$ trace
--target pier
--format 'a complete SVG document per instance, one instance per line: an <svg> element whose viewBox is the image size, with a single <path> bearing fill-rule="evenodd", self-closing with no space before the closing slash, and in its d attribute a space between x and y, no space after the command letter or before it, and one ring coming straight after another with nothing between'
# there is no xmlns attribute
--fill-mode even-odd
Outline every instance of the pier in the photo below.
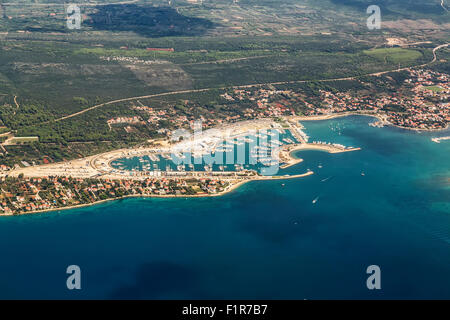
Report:
<svg viewBox="0 0 450 320"><path fill-rule="evenodd" d="M287 122L289 126L289 129L291 133L294 137L299 143L303 144L307 143L309 138L302 129L304 129L302 125L297 121L294 119L289 119L288 117Z"/></svg>
<svg viewBox="0 0 450 320"><path fill-rule="evenodd" d="M436 143L440 143L440 141L446 140L450 140L450 136L446 136L444 137L440 137L432 138L431 140Z"/></svg>

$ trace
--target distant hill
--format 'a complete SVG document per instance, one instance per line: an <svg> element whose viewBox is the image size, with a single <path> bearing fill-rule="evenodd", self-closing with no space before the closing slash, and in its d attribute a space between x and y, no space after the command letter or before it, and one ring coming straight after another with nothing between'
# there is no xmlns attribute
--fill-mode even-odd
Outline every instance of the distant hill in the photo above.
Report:
<svg viewBox="0 0 450 320"><path fill-rule="evenodd" d="M168 7L163 7L143 6L132 4L118 5L114 4L95 7L95 12L88 15L88 19L84 23L98 30L121 31L132 31L142 35L154 37L175 36L198 36L203 34L209 29L213 28L214 24L207 19L190 17L179 14L175 9Z"/></svg>

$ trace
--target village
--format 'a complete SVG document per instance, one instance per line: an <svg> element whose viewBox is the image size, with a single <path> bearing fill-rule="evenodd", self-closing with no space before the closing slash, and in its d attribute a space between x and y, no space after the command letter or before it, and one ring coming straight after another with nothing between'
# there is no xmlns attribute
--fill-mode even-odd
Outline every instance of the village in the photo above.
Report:
<svg viewBox="0 0 450 320"><path fill-rule="evenodd" d="M20 176L16 178L10 177L0 177L0 214L10 215L20 213L44 211L91 204L96 202L134 196L204 196L218 194L230 186L230 182L224 180L201 178L196 179L158 178L140 180L118 179L87 179L57 176L30 178Z"/></svg>
<svg viewBox="0 0 450 320"><path fill-rule="evenodd" d="M262 89L254 90L236 89L232 92L221 96L228 101L250 101L254 107L245 109L243 118L279 117L297 114L294 106L302 105L302 114L309 116L326 115L344 113L358 113L365 112L381 116L390 124L410 129L427 130L436 130L446 128L450 120L450 86L449 82L450 76L446 74L428 70L415 70L411 69L402 89L390 94L385 93L378 95L360 95L349 92L333 92L321 89L318 96L308 96L301 91L291 90Z"/></svg>
<svg viewBox="0 0 450 320"><path fill-rule="evenodd" d="M280 119L284 117L301 116L312 117L324 115L349 114L368 114L377 116L383 120L375 123L376 127L389 124L409 129L420 130L437 130L446 128L450 120L450 94L449 75L429 70L415 70L411 69L400 89L393 92L376 94L345 91L333 91L321 89L317 90L317 94L308 94L303 90L286 89L280 90L273 87L249 88L236 88L228 90L220 96L226 102L220 111L210 110L206 113L195 114L196 107L194 101L184 100L184 112L174 107L161 108L145 105L139 100L131 105L131 109L136 110L141 115L133 116L112 118L107 121L109 127L119 124L128 125L123 129L128 132L132 125L146 125L154 129L163 137L170 138L172 130L182 128L188 129L193 128L195 121L201 121L202 129L207 129L226 124L248 120L265 119Z"/></svg>

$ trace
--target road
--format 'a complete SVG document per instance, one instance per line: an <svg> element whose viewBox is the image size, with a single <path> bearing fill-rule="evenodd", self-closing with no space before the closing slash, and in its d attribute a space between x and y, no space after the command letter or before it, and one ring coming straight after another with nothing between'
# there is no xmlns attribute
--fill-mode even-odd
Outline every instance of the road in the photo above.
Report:
<svg viewBox="0 0 450 320"><path fill-rule="evenodd" d="M433 56L434 56L433 60L429 63L424 65L424 66L435 62L437 60L437 56L436 52L440 49L446 47L450 45L450 43L446 43L448 44L443 44L433 49Z"/></svg>
<svg viewBox="0 0 450 320"><path fill-rule="evenodd" d="M89 111L108 105L140 99L145 99L164 96L189 93L193 93L206 92L206 91L231 88L236 89L241 89L271 85L278 85L315 82L330 82L337 81L354 80L360 76L352 76L354 77L348 77L331 79L309 80L284 81L244 85L223 87L209 88L190 90L185 90L168 92L143 96L138 96L114 100L103 103L87 108L75 113L55 119L56 122L75 117ZM367 74L363 76L378 76L392 72L397 72L412 69L410 68L424 67L435 62L437 60L437 56L436 52L442 48L449 46L450 43L446 43L438 46L433 49L433 60L425 64L411 67L400 68L381 72ZM40 125L49 123L52 121L46 121L35 125Z"/></svg>

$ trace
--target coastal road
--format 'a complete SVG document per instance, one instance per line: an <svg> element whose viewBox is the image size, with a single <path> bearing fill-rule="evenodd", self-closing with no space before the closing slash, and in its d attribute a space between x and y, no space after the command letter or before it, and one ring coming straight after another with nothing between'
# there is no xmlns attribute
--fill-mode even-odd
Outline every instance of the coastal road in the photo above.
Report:
<svg viewBox="0 0 450 320"><path fill-rule="evenodd" d="M282 81L278 82L259 83L255 84L233 86L197 89L176 91L154 94L143 96L138 96L114 100L95 105L69 115L52 120L56 122L68 119L82 114L89 111L105 106L117 103L132 101L138 99L143 99L189 93L195 93L206 92L212 90L221 90L230 88L235 89L241 89L271 85L276 85L293 84L315 82L328 82L339 81L354 80L362 76L355 76L351 77L347 77L330 79L308 80ZM386 71L367 74L363 76L378 76L392 72L398 72L419 67L424 67L437 61L437 56L436 52L441 49L450 45L450 43L446 43L438 46L433 49L433 59L428 63L416 66L395 69ZM50 123L52 121L47 121L34 125L41 125Z"/></svg>

